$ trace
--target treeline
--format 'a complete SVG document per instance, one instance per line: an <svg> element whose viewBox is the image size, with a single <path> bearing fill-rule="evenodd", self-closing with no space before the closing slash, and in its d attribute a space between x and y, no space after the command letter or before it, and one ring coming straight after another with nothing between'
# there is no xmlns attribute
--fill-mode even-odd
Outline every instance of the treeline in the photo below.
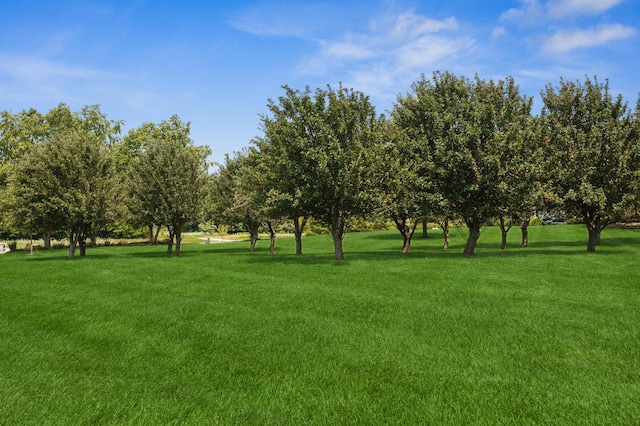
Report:
<svg viewBox="0 0 640 426"><path fill-rule="evenodd" d="M70 240L69 257L73 256L77 245L83 255L88 242L107 227L147 229L150 242L156 241L159 228L169 229L168 251L179 255L183 229L193 223L215 223L219 229L241 227L249 232L253 250L261 228L269 229L273 252L276 226L286 221L293 224L297 254L302 254L302 236L310 219L326 227L332 235L336 259L344 258L342 242L350 221L392 219L404 240L402 251L408 253L415 228L428 220L441 225L447 248L449 222L462 221L469 229L464 255L473 255L482 224L494 219L501 227L503 249L511 226L518 223L523 233L523 245L527 245L527 227L534 211L559 209L584 221L588 231L587 251L596 251L602 229L613 222L636 214L640 179L640 101L632 111L621 95L611 95L608 82L592 78L548 84L541 93L543 105L540 115L532 115L532 98L522 94L512 78L490 81L437 72L414 83L408 93L399 96L388 118L378 114L366 94L343 87L294 90L284 85L284 95L267 103L268 114L261 116L262 132L245 150L228 155L213 174L208 173L208 149L195 146L189 136L189 125L175 116L158 124L146 123L120 137L121 122L108 120L95 105L74 113L63 104L43 115L34 110L0 114L0 178L2 230L47 236L64 230Z"/></svg>

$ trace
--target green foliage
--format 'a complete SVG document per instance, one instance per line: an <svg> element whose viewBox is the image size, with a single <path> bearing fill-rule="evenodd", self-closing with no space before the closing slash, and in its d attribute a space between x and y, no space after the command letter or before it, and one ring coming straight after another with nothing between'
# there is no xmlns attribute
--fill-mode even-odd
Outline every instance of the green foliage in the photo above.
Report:
<svg viewBox="0 0 640 426"><path fill-rule="evenodd" d="M70 129L64 132L55 133L51 138L33 147L29 153L21 158L12 170L12 174L9 181L9 194L8 209L15 228L28 233L39 234L50 233L57 230L66 230L72 243L69 255L73 256L76 241L83 244L86 239L101 229L110 221L115 197L111 155L107 148L102 145L95 134L82 130Z"/></svg>
<svg viewBox="0 0 640 426"><path fill-rule="evenodd" d="M220 165L218 172L210 177L209 184L209 200L210 204L208 215L214 222L226 227L239 225L250 233L250 250L253 251L258 238L261 226L274 218L270 215L271 211L266 205L267 195L265 185L261 183L266 178L260 173L261 155L254 149L247 149L236 153L232 156L226 155L224 164Z"/></svg>
<svg viewBox="0 0 640 426"><path fill-rule="evenodd" d="M175 238L175 256L180 254L182 232L185 226L202 218L206 192L207 168L206 158L210 152L207 148L194 146L190 136L190 125L181 121L175 114L168 120L155 125L146 124L131 132L129 140L137 139L139 150L135 156L128 160L129 209L134 217L138 218L138 222L148 225L167 226L169 230L168 251L172 251Z"/></svg>
<svg viewBox="0 0 640 426"><path fill-rule="evenodd" d="M264 184L269 194L268 202L276 212L295 221L311 216L329 228L334 238L336 258L343 258L342 239L348 217L369 214L374 208L374 190L377 148L381 140L380 128L381 118L376 115L375 110L368 97L359 92L341 86L335 90L329 86L325 89L297 91L285 86L285 95L280 97L277 103L270 100L268 106L272 116L262 118L265 137L253 141L263 157Z"/></svg>
<svg viewBox="0 0 640 426"><path fill-rule="evenodd" d="M491 216L499 216L508 211L514 214L522 210L523 199L528 197L531 189L520 182L532 182L533 178L520 179L520 174L532 176L531 154L524 152L523 147L531 141L529 119L532 99L521 95L512 78L499 81L470 80L447 73L435 73L430 81L424 77L412 86L412 93L398 99L393 117L414 147L411 151L419 153L422 175L427 177L432 199L436 204L435 213L446 216L454 215L462 218L470 229L468 244L465 248L465 254L472 254L483 222Z"/></svg>
<svg viewBox="0 0 640 426"><path fill-rule="evenodd" d="M113 217L112 213L118 208L113 197L115 182L112 178L110 153L108 149L118 138L121 122L108 120L106 115L101 113L98 105L86 106L79 112L72 112L66 104L60 104L43 115L33 109L15 114L0 112L0 192L4 192L2 206L4 227L16 232L30 233L35 232L49 233L64 230L69 233L74 242L77 237L82 244L89 233L94 233ZM104 205L105 200L109 200L109 206Z"/></svg>
<svg viewBox="0 0 640 426"><path fill-rule="evenodd" d="M555 192L563 202L564 209L568 214L582 217L590 233L588 250L594 252L600 230L611 222L620 218L629 197L636 195L638 188L638 171L640 167L640 144L634 132L634 118L630 113L621 95L615 97L610 93L608 81L601 83L596 79L587 78L584 83L561 80L558 86L547 85L542 94L544 105L542 112L542 132L548 164L553 167L549 171Z"/></svg>

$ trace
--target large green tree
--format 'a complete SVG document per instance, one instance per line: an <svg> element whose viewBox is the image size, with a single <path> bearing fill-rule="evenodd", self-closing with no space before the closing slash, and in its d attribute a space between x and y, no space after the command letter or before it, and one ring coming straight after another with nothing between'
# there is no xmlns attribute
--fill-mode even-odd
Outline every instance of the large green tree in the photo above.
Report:
<svg viewBox="0 0 640 426"><path fill-rule="evenodd" d="M205 200L208 165L206 160L209 153L208 148L194 146L190 135L190 124L182 122L176 114L169 119L156 125L142 125L147 138L140 145L140 152L128 162L128 175L129 199L131 211L145 221L168 227L169 235L167 252L173 252L175 242L175 257L180 255L183 229L188 224L197 221L202 215Z"/></svg>
<svg viewBox="0 0 640 426"><path fill-rule="evenodd" d="M21 157L44 138L46 134L46 129L44 117L39 112L34 109L30 109L13 114L8 111L0 111L0 232L5 232L9 231L7 224L9 221L6 216L7 213L5 205L8 200L7 183L10 170Z"/></svg>
<svg viewBox="0 0 640 426"><path fill-rule="evenodd" d="M15 167L18 162L23 162L19 167L25 168L24 160L38 148L38 155L31 157L33 161L40 161L42 164L29 164L28 169L39 176L45 175L54 160L46 158L46 150L42 151L39 147L56 139L57 144L71 149L74 145L69 141L78 140L95 144L107 150L117 140L122 122L110 120L100 110L98 105L86 106L74 113L66 104L61 103L49 111L44 115L33 109L15 114L4 112L0 113L0 145L2 154L0 160L0 175ZM56 231L56 226L60 224L55 218L34 207L29 214L28 224L21 221L19 217L10 217L16 210L16 206L22 205L24 200L11 198L20 191L7 190L3 200L4 204L9 204L13 207L5 210L5 220L13 224L15 228L35 232L36 228L43 234L45 246L49 247L51 232ZM95 239L96 227L92 227L90 238ZM52 150L52 156L56 151Z"/></svg>
<svg viewBox="0 0 640 426"><path fill-rule="evenodd" d="M412 93L399 97L394 110L394 119L428 156L432 164L429 179L439 204L450 212L463 219L470 231L464 250L465 255L473 255L479 237L482 224L489 218L499 214L498 207L505 194L501 176L504 172L503 165L509 163L515 148L509 145L521 139L520 130L522 125L530 116L531 99L520 94L512 78L496 82L482 80L476 76L473 80L447 73L436 72L430 80L424 77L412 85Z"/></svg>
<svg viewBox="0 0 640 426"><path fill-rule="evenodd" d="M69 258L75 257L76 246L80 246L80 255L85 256L88 238L103 227L110 220L115 196L111 152L99 141L99 137L90 131L73 129L57 132L49 139L37 145L21 158L12 170L9 180L9 207L15 227L31 233L42 233L54 230L66 230L70 242L69 251Z"/></svg>
<svg viewBox="0 0 640 426"><path fill-rule="evenodd" d="M380 120L368 97L360 92L340 86L337 90L332 88L298 91L284 86L285 95L279 98L279 103L269 102L272 118L263 118L265 137L258 146L274 171L288 170L280 176L279 182L272 179L273 196L283 203L282 214L295 220L310 215L329 228L333 237L335 258L340 259L344 257L342 241L346 231L346 223L351 216L367 214L373 207L373 185L372 177L376 147L380 141Z"/></svg>
<svg viewBox="0 0 640 426"><path fill-rule="evenodd" d="M383 215L391 218L403 239L402 253L409 253L413 235L419 223L426 222L426 215L433 212L433 198L430 192L430 172L431 164L428 160L428 152L422 150L417 147L414 139L410 138L395 125L391 122L383 127L384 142L379 147L379 162L374 166L379 172L377 182L379 200Z"/></svg>
<svg viewBox="0 0 640 426"><path fill-rule="evenodd" d="M541 115L543 142L553 184L553 189L562 201L565 212L582 218L589 232L587 251L594 252L600 241L601 230L618 218L624 209L625 202L637 192L638 150L638 141L633 130L634 118L622 96L611 95L608 81L601 82L594 78L586 78L584 82L561 80L557 86L548 84L541 94L544 104Z"/></svg>

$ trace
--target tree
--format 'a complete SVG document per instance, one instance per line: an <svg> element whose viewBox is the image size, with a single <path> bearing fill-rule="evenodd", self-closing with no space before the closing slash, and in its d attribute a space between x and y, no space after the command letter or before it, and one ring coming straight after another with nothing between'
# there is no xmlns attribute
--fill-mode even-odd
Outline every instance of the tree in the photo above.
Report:
<svg viewBox="0 0 640 426"><path fill-rule="evenodd" d="M7 186L10 171L20 157L26 154L32 147L43 139L46 134L44 116L34 109L24 110L17 114L13 114L7 111L0 111L0 230L7 228L6 222L10 222L11 219L6 218L6 204L8 199Z"/></svg>
<svg viewBox="0 0 640 426"><path fill-rule="evenodd" d="M7 112L1 113L0 137L2 156L0 169L6 171L14 167L15 162L21 161L42 145L56 139L56 147L62 146L71 150L75 149L71 140L79 140L85 143L94 143L106 149L118 138L121 122L107 119L106 115L101 113L98 105L86 106L79 112L72 112L66 104L60 104L43 115L33 109L14 115ZM59 223L53 218L34 207L31 212L21 219L28 221L30 225L21 222L19 217L7 218L19 229L36 229L43 234L45 247L50 247L50 234ZM42 152L34 158L44 163L37 165L29 165L28 170L38 176L46 175L47 169L52 160L46 157L46 152ZM20 191L8 191L4 201L12 206L9 217L24 200L11 200L10 196ZM97 229L93 228L90 236L94 241ZM42 203L48 201L41 198L36 204L42 207ZM76 159L75 163L81 165L84 159ZM61 152L55 155L62 156ZM85 247L81 246L81 252Z"/></svg>
<svg viewBox="0 0 640 426"><path fill-rule="evenodd" d="M233 226L241 225L250 233L250 251L254 252L259 235L261 225L271 223L265 204L266 195L262 186L259 182L258 164L260 160L260 155L255 149L246 149L231 155L226 155L224 164L220 165L218 172L212 177L211 188L211 196L213 203L211 210L212 215L216 221ZM275 232L270 228L272 248L275 244Z"/></svg>
<svg viewBox="0 0 640 426"><path fill-rule="evenodd" d="M158 225L168 226L169 236L167 251L171 254L175 242L175 256L179 256L181 249L182 233L185 225L196 221L202 213L204 205L208 165L206 161L209 151L206 147L195 147L190 137L190 124L182 122L176 114L168 120L151 127L150 135L138 155L129 162L129 182L131 207L135 214L143 216L143 220L150 218Z"/></svg>
<svg viewBox="0 0 640 426"><path fill-rule="evenodd" d="M638 141L633 136L633 118L622 95L614 96L610 93L608 80L602 83L595 78L572 82L561 79L557 88L549 83L541 94L544 103L541 115L543 141L548 164L554 165L551 172L554 191L562 201L566 212L580 217L584 220L589 234L587 252L594 252L600 241L601 230L618 218L626 202L638 187L634 177L638 169Z"/></svg>
<svg viewBox="0 0 640 426"><path fill-rule="evenodd" d="M274 118L262 118L266 136L258 146L265 155L265 161L276 171L290 169L281 176L282 184L272 184L272 198L281 201L283 215L296 220L309 214L329 228L333 237L335 258L340 259L344 257L342 243L348 218L353 215L362 215L373 209L373 187L371 167L374 163L375 149L380 139L380 120L368 98L364 94L341 86L337 89L317 89L313 94L308 87L303 92L284 87L286 95L279 98L279 106L270 101L269 106Z"/></svg>
<svg viewBox="0 0 640 426"><path fill-rule="evenodd" d="M378 195L385 215L391 218L403 238L402 252L407 254L410 250L411 240L418 224L423 223L423 232L426 236L426 215L430 205L429 169L431 164L428 160L428 153L416 147L415 140L408 137L391 122L388 126L384 127L385 142L380 147L380 163L377 168L380 172L378 183L380 192Z"/></svg>
<svg viewBox="0 0 640 426"><path fill-rule="evenodd" d="M530 114L531 99L521 95L513 80L509 78L495 82L482 80L476 76L473 81L447 73L436 72L430 81L423 77L412 86L413 92L404 97L399 97L394 110L394 118L410 137L415 139L429 155L432 162L430 180L441 206L463 219L470 231L464 251L465 255L473 255L483 222L498 213L498 207L503 193L500 184L501 163L509 161L512 151L506 148L510 142L518 140L518 127Z"/></svg>
<svg viewBox="0 0 640 426"><path fill-rule="evenodd" d="M306 153L310 146L309 141L319 137L316 121L318 118L313 116L315 105L308 87L304 93L284 86L285 95L278 98L278 103L269 98L267 106L271 115L263 115L261 119L264 136L255 138L252 142L261 155L261 176L267 196L266 203L272 216L285 217L293 222L296 245L295 254L302 255L302 236L307 222L311 215L314 180L313 175L316 166Z"/></svg>
<svg viewBox="0 0 640 426"><path fill-rule="evenodd" d="M86 130L71 129L53 135L51 138L36 146L19 160L12 172L9 180L10 196L10 207L15 226L26 231L39 233L59 229L65 229L69 238L69 258L75 257L76 246L80 246L80 256L86 255L86 240L94 232L102 228L110 219L110 214L114 196L113 187L112 158L109 150L100 143L98 136Z"/></svg>
<svg viewBox="0 0 640 426"><path fill-rule="evenodd" d="M138 177L138 174L130 175L130 168L135 167L149 166L150 170L143 172L151 179L153 164L140 164L134 163L144 150L157 139L162 137L160 129L156 124L147 122L129 131L113 148L116 173L121 177L120 181L123 185L123 192L126 196L127 214L127 221L135 226L140 226L148 228L149 244L156 244L158 236L163 224L155 222L159 218L160 200L160 187L150 182L144 189L148 192L144 194L138 192L141 188L132 182L132 177Z"/></svg>

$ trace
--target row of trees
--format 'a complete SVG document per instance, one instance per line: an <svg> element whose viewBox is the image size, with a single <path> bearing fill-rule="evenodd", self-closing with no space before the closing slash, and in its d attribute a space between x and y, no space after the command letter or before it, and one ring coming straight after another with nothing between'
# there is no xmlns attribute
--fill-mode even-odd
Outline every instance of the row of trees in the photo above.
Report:
<svg viewBox="0 0 640 426"><path fill-rule="evenodd" d="M208 173L207 149L195 146L189 136L189 125L175 116L159 124L147 123L119 137L121 123L107 119L95 105L73 113L63 104L43 115L34 110L13 114L3 111L0 123L0 179L2 227L45 236L64 229L71 241L69 256L74 256L76 243L83 255L88 240L114 222L148 230L149 240L153 243L161 226L169 230L168 251L179 255L182 231L187 224L205 220L250 231L252 251L262 226L270 231L273 251L277 223L292 222L297 254L302 254L302 237L309 218L324 225L331 232L336 258L344 258L342 241L352 218L391 218L404 239L402 250L408 253L415 228L427 220L442 224L447 248L449 221L462 221L469 229L464 254L473 254L483 223L494 218L502 229L504 249L511 224L520 224L526 246L528 222L533 211L558 208L583 219L589 231L587 250L595 251L602 228L636 208L640 178L640 104L632 112L621 96L613 97L607 83L592 79L548 85L542 93L543 108L539 116L531 115L532 98L522 95L512 77L497 82L437 72L414 83L409 93L399 96L389 117L377 114L367 95L344 87L295 90L285 86L283 95L267 104L269 113L261 116L262 132L246 149L228 156L213 175Z"/></svg>
<svg viewBox="0 0 640 426"><path fill-rule="evenodd" d="M96 106L88 106L74 114L67 105L61 104L44 115L35 110L23 111L18 114L2 113L0 131L1 148L0 181L2 228L29 235L43 235L45 246L49 247L52 233L65 232L69 240L69 257L74 257L78 246L81 257L85 255L88 240L95 242L98 233L114 223L127 224L131 227L149 227L152 241L158 236L153 233L153 227L165 226L169 229L168 251L179 255L183 227L199 218L206 192L209 149L194 146L189 136L189 125L175 116L159 124L147 123L119 138L121 122L109 120Z"/></svg>
<svg viewBox="0 0 640 426"><path fill-rule="evenodd" d="M393 219L404 240L403 251L408 253L415 228L427 219L441 223L447 248L449 221L463 220L469 231L464 254L473 255L482 225L494 217L502 229L502 248L513 223L521 224L524 246L528 245L527 228L533 211L558 208L585 221L589 234L587 251L595 251L604 226L636 210L640 172L639 107L633 113L621 97L611 95L608 83L588 78L583 82L560 81L558 86L548 85L541 94L544 106L539 116L531 115L532 98L522 95L512 77L497 82L437 72L416 82L409 93L399 97L389 118L378 116L366 95L343 87L300 91L284 86L284 95L268 102L269 114L262 117L263 136L254 139L248 149L229 157L213 179L230 194L215 205L216 214L233 214L251 230L255 225L278 217L293 220L296 237L296 253L301 254L301 236L308 217L323 223L332 233L336 258L343 258L342 241L348 220L355 216L381 216Z"/></svg>

